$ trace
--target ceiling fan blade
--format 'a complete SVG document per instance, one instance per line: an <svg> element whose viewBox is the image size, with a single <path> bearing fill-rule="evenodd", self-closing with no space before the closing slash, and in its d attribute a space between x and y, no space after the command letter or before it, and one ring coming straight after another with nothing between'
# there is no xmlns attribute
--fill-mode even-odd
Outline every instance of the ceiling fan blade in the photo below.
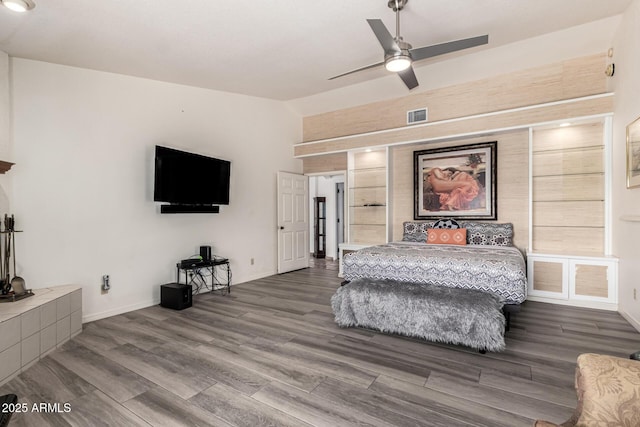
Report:
<svg viewBox="0 0 640 427"><path fill-rule="evenodd" d="M401 51L395 40L386 27L380 19L367 19L367 21L382 46L384 50L385 54L396 53Z"/></svg>
<svg viewBox="0 0 640 427"><path fill-rule="evenodd" d="M341 77L352 74L358 72L373 68L378 67L384 64L384 62L378 62L380 63L373 64L353 70L331 77L327 80L332 80Z"/></svg>
<svg viewBox="0 0 640 427"><path fill-rule="evenodd" d="M416 61L441 55L448 53L473 47L489 43L488 42L488 35L484 35L475 37L429 46L419 48L411 49L409 51L413 60Z"/></svg>
<svg viewBox="0 0 640 427"><path fill-rule="evenodd" d="M411 66L405 70L401 71L397 73L403 81L409 90L413 89L419 85L417 79L417 78L412 67Z"/></svg>

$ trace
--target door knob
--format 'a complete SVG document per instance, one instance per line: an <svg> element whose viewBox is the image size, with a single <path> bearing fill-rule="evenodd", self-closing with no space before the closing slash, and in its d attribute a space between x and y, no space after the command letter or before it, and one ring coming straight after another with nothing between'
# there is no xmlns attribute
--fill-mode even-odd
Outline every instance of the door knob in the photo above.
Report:
<svg viewBox="0 0 640 427"><path fill-rule="evenodd" d="M280 226L279 228L280 230L284 230L285 227L284 226Z"/></svg>

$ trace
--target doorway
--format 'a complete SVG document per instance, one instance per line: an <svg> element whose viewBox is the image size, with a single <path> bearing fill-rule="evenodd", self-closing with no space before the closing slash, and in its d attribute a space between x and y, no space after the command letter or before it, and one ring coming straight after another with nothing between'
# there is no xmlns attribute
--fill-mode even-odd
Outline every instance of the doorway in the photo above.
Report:
<svg viewBox="0 0 640 427"><path fill-rule="evenodd" d="M309 175L309 194L310 204L309 208L310 216L309 220L310 228L309 232L312 237L314 232L313 227L314 222L312 205L314 197L326 197L326 257L335 261L338 257L338 244L344 241L344 228L345 214L344 210L345 202L344 186L345 180L345 173L341 171L319 175L320 174ZM313 253L313 239L310 239L309 253ZM338 193L338 185L341 185L340 193Z"/></svg>

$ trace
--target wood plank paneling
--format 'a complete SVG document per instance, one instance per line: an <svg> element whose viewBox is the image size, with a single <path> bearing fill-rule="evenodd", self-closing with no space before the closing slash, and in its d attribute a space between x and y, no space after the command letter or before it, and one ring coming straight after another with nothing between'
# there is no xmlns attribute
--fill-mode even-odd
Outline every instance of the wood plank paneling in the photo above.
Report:
<svg viewBox="0 0 640 427"><path fill-rule="evenodd" d="M583 255L593 255L595 256L604 254L604 228L570 227L541 227L533 226L533 252L544 253Z"/></svg>
<svg viewBox="0 0 640 427"><path fill-rule="evenodd" d="M321 173L339 171L347 171L347 152L339 153L303 158L303 173L308 174Z"/></svg>
<svg viewBox="0 0 640 427"><path fill-rule="evenodd" d="M613 96L608 96L577 100L569 103L547 105L529 109L515 110L478 117L473 117L452 121L432 122L427 125L417 125L399 128L383 132L331 139L316 143L302 143L294 146L294 156L309 156L369 147L414 142L430 139L441 139L493 131L500 129L516 128L538 123L609 113L613 111Z"/></svg>
<svg viewBox="0 0 640 427"><path fill-rule="evenodd" d="M563 200L567 201L576 200L604 200L604 173L599 174L558 176L533 177L533 192L532 196L534 201L559 201Z"/></svg>
<svg viewBox="0 0 640 427"><path fill-rule="evenodd" d="M567 227L596 227L603 228L604 224L604 205L602 201L553 201L549 202L533 202L533 222L536 226Z"/></svg>
<svg viewBox="0 0 640 427"><path fill-rule="evenodd" d="M452 86L418 93L403 97L307 117L303 121L303 142L406 126L406 111L426 107L429 111L429 120L433 122L494 111L550 102L602 93L606 92L606 77L602 71L605 65L605 54L596 54L529 69Z"/></svg>
<svg viewBox="0 0 640 427"><path fill-rule="evenodd" d="M514 239L516 246L526 249L528 242L528 131L517 131L515 132L478 138L464 139L442 143L428 143L394 147L392 151L392 180L393 186L391 195L393 216L393 240L402 240L402 222L413 220L414 204L414 151L447 146L453 146L497 140L497 158L498 162L497 171L498 222L510 222L514 224Z"/></svg>
<svg viewBox="0 0 640 427"><path fill-rule="evenodd" d="M533 284L533 289L539 291L544 291L562 293L563 273L563 266L561 263L553 262L538 261L536 260L533 266L535 280Z"/></svg>
<svg viewBox="0 0 640 427"><path fill-rule="evenodd" d="M533 176L546 176L576 174L583 174L602 173L604 169L603 161L604 155L603 147L588 148L580 150L560 151L549 151L533 153Z"/></svg>
<svg viewBox="0 0 640 427"><path fill-rule="evenodd" d="M580 295L608 298L608 266L600 265L596 265L576 264L575 285L575 294Z"/></svg>
<svg viewBox="0 0 640 427"><path fill-rule="evenodd" d="M532 151L534 152L565 149L595 147L603 145L603 124L600 122L578 125L573 125L566 127L559 127L544 129L534 130L533 137Z"/></svg>

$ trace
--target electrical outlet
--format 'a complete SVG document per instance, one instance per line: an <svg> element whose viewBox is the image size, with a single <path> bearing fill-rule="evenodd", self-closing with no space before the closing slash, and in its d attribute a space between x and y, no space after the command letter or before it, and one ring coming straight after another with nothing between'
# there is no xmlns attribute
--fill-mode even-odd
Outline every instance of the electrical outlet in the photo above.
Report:
<svg viewBox="0 0 640 427"><path fill-rule="evenodd" d="M633 291L633 299L636 300L637 298L636 292L636 288L634 288Z"/></svg>
<svg viewBox="0 0 640 427"><path fill-rule="evenodd" d="M102 278L102 284L101 289L103 294L108 292L109 291L111 286L110 281L109 275L103 275Z"/></svg>
<svg viewBox="0 0 640 427"><path fill-rule="evenodd" d="M250 265L254 265L254 258L251 258L250 261Z"/></svg>

